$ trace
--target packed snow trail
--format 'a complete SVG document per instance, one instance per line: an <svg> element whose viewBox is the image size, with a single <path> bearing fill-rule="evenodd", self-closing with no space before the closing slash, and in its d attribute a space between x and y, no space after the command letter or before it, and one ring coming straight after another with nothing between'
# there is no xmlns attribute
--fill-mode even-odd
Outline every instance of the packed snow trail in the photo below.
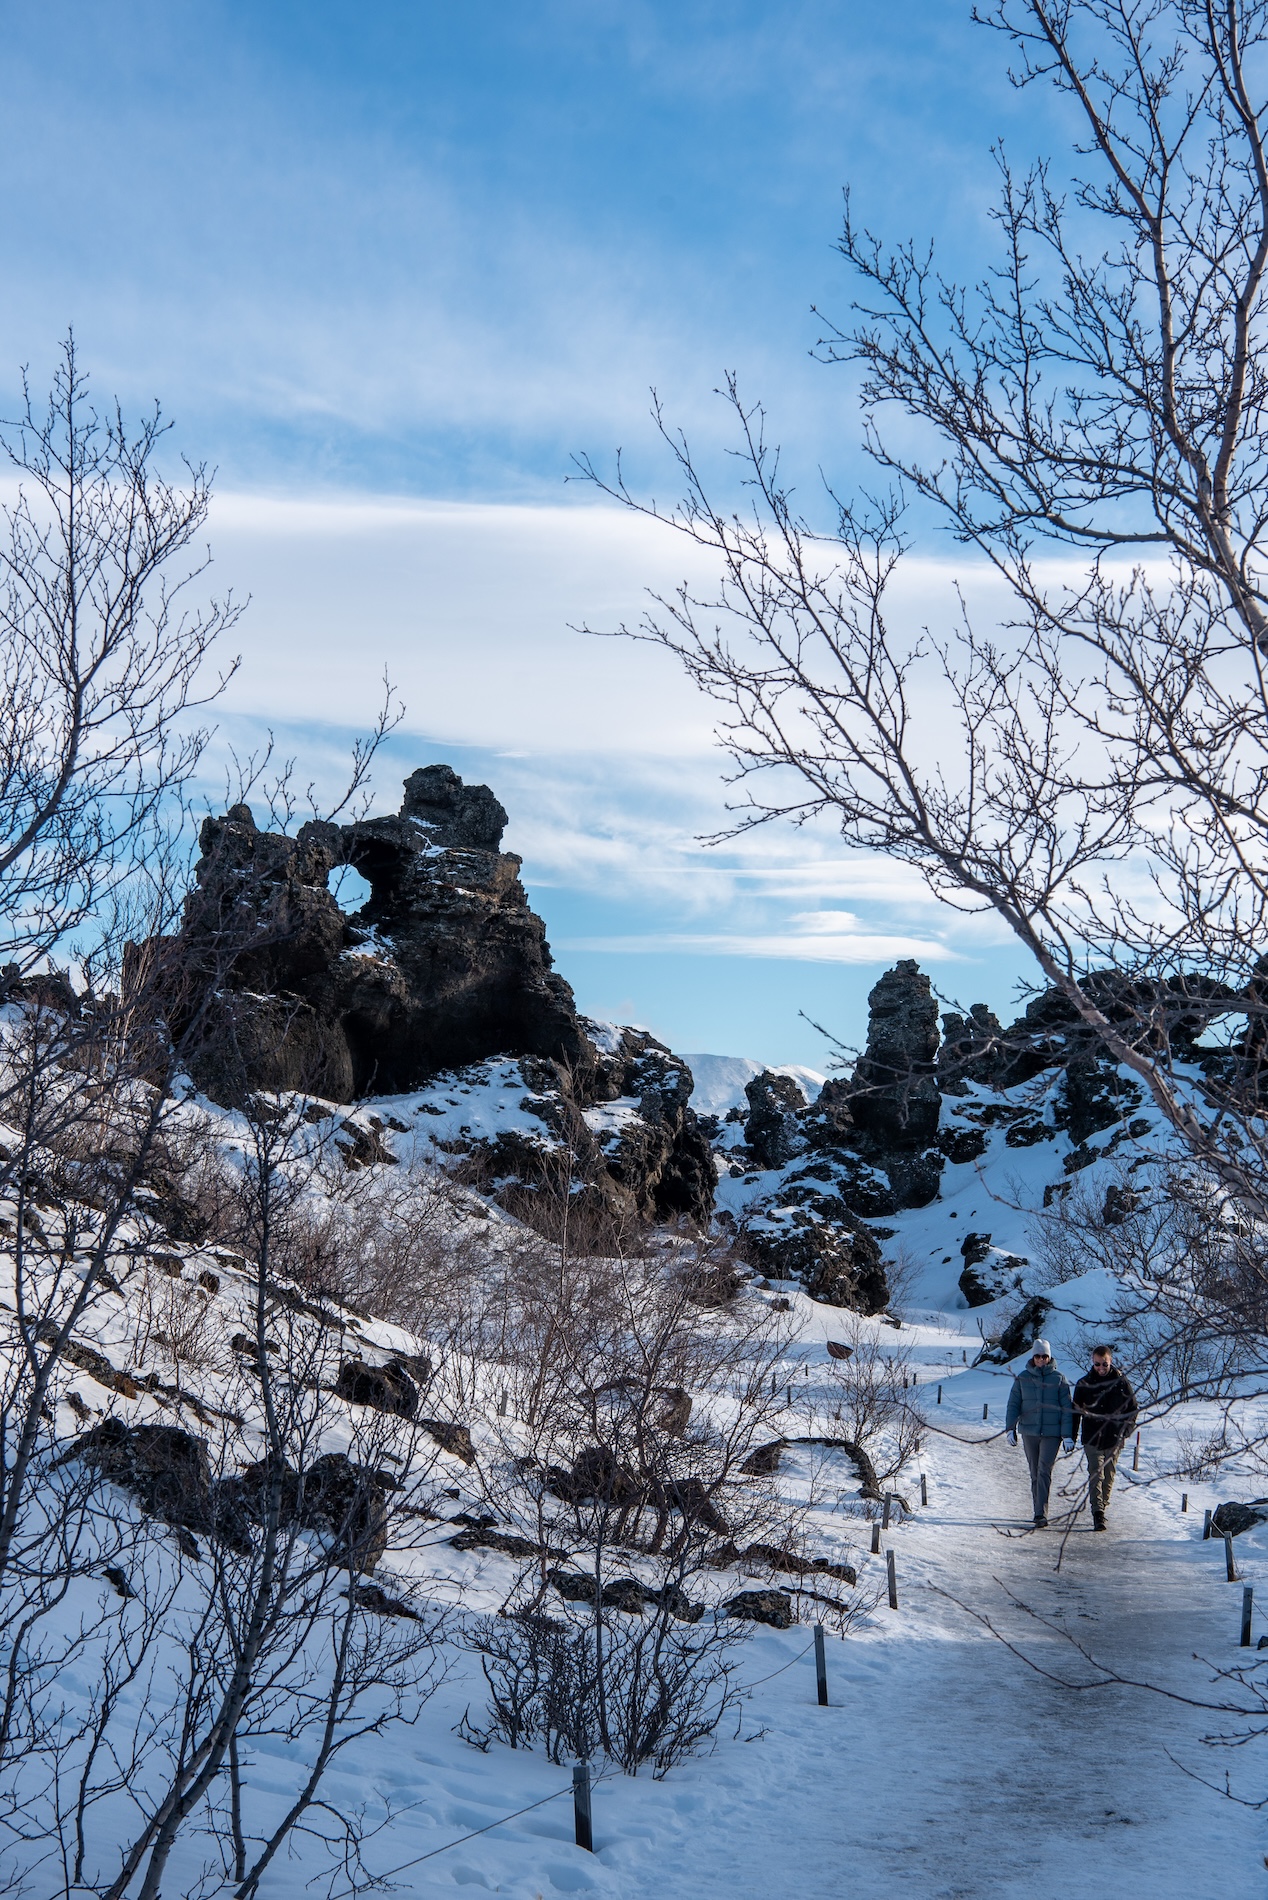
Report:
<svg viewBox="0 0 1268 1900"><path fill-rule="evenodd" d="M661 1889L685 1896L735 1893L737 1872L762 1867L750 1890L771 1900L823 1900L842 1894L921 1896L921 1900L1014 1900L1094 1875L1124 1900L1259 1892L1264 1884L1260 1820L1185 1776L1166 1753L1213 1780L1229 1762L1196 1739L1220 1723L1148 1692L1115 1687L1070 1691L1029 1670L937 1587L990 1618L1042 1666L1071 1681L1096 1675L1069 1645L1011 1606L1001 1584L1124 1674L1209 1697L1209 1671L1190 1661L1194 1648L1221 1664L1235 1663L1241 1589L1225 1582L1221 1547L1197 1543L1192 1514L1168 1526L1164 1506L1121 1482L1107 1536L1081 1527L1066 1542L1059 1572L1057 1533L1005 1534L1030 1514L1022 1454L998 1440L980 1449L942 1447L928 1514L895 1535L901 1606L877 1636L829 1645L833 1709L813 1706L813 1681L779 1680L761 1709L771 1733L765 1799L749 1777L706 1801L709 1837L727 1844L730 1872L686 1825ZM1077 1484L1082 1459L1071 1457L1058 1469Z"/></svg>
<svg viewBox="0 0 1268 1900"><path fill-rule="evenodd" d="M1189 1515L1179 1515L1179 1486L1136 1487L1120 1472L1108 1535L1093 1535L1085 1512L1062 1550L1059 1531L1031 1532L1024 1458L999 1438L977 1445L935 1435L928 1460L930 1507L885 1537L896 1551L900 1609L878 1608L867 1627L828 1645L831 1707L818 1708L810 1656L753 1691L745 1741L723 1740L715 1752L660 1781L610 1779L594 1790L595 1857L571 1846L571 1802L564 1798L400 1877L399 1889L423 1900L472 1888L526 1900L579 1893L621 1900L1025 1900L1093 1879L1118 1900L1236 1900L1268 1889L1268 1824L1183 1771L1218 1782L1227 1766L1244 1793L1265 1792L1259 1750L1213 1751L1200 1741L1222 1721L1139 1688L1063 1689L1025 1666L953 1599L985 1615L1053 1675L1084 1682L1095 1673L1070 1645L1009 1604L1007 1589L1124 1674L1212 1700L1211 1668L1236 1663L1242 1589L1225 1581L1222 1545L1200 1542L1202 1492L1194 1485ZM467 1799L447 1809L469 1827L483 1826L514 1791L524 1801L567 1783L566 1771L497 1750L471 1758ZM760 1634L748 1652L746 1673L753 1681L806 1648L806 1626ZM406 1822L392 1829L394 1846L415 1839L418 1853L443 1844L446 1826L432 1805L425 1839ZM1079 1490L1082 1456L1060 1460L1057 1483ZM1252 1579L1262 1558L1243 1537L1238 1566ZM882 1581L884 1558L868 1558L863 1580Z"/></svg>

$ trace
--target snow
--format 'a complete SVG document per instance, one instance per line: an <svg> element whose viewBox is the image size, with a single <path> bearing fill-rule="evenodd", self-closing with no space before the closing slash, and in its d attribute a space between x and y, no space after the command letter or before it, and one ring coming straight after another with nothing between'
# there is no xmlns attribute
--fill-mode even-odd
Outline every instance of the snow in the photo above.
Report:
<svg viewBox="0 0 1268 1900"><path fill-rule="evenodd" d="M619 1053L621 1049L624 1031L622 1026L605 1020L584 1018L584 1027L591 1040L601 1053L611 1055Z"/></svg>
<svg viewBox="0 0 1268 1900"><path fill-rule="evenodd" d="M896 1483L909 1502L871 1555L869 1512L844 1468L828 1484L807 1453L789 1455L781 1481L806 1505L815 1549L856 1563L866 1609L844 1639L827 1638L830 1707L816 1706L809 1602L790 1631L755 1630L741 1661L749 1691L741 1728L661 1781L607 1774L594 1787L594 1855L573 1844L570 1768L494 1744L482 1755L454 1732L468 1706L478 1716L485 1687L476 1661L456 1640L445 1647L447 1678L409 1726L363 1737L332 1768L324 1794L377 1828L364 1850L368 1870L418 1900L474 1891L532 1900L580 1894L615 1900L1013 1900L1089 1884L1127 1900L1237 1899L1263 1890L1268 1819L1219 1791L1226 1769L1236 1794L1257 1801L1264 1792L1260 1748L1213 1749L1203 1737L1246 1727L1212 1710L1231 1690L1214 1676L1248 1658L1237 1646L1242 1589L1225 1581L1222 1546L1200 1540L1204 1508L1266 1488L1254 1468L1234 1460L1209 1482L1179 1475L1188 1445L1210 1432L1215 1412L1195 1403L1143 1424L1139 1472L1125 1454L1105 1537L1079 1513L1070 1532L1032 1530L1024 1461L1000 1429L1013 1367L971 1363L1016 1298L968 1312L958 1286L964 1233L990 1232L995 1249L1032 1258L1045 1189L1072 1178L1097 1195L1133 1161L1148 1169L1164 1138L1147 1108L1148 1130L1131 1139L1097 1135L1092 1166L1068 1175L1069 1136L1011 1149L998 1125L980 1162L947 1165L938 1202L886 1219L885 1253L904 1270L900 1327L815 1304L791 1285L742 1297L788 1300L788 1435L830 1417L833 1387L827 1340L877 1341L908 1358L930 1426L923 1454ZM515 1061L436 1078L427 1088L329 1115L378 1132L407 1170L431 1166L437 1141L509 1131L549 1139ZM495 1610L515 1578L515 1562L491 1550L454 1551L443 1521L386 1559L382 1585L410 1585L430 1604ZM1055 1305L1044 1328L1071 1377L1120 1290L1100 1268L1045 1289ZM249 1321L250 1279L224 1250L181 1248L183 1288L210 1266L222 1283L208 1303L208 1327L221 1345ZM349 1889L317 1840L300 1835L262 1884L261 1900L312 1891L341 1900ZM698 1108L723 1113L762 1066L745 1058L690 1056ZM258 1755L247 1820L286 1801L299 1769L282 1745ZM137 1338L132 1296L103 1300L88 1336L120 1366ZM413 1352L419 1343L399 1327L331 1309L336 1328L359 1352ZM86 1376L74 1379L82 1400L140 1421L180 1416L150 1394L119 1404ZM448 1517L480 1504L465 1466L440 1452L432 1456ZM1237 1564L1268 1610L1268 1526L1237 1539ZM738 1211L779 1186L782 1170L722 1180L719 1200ZM206 1845L194 1832L179 1845L164 1891L191 1893ZM635 1105L617 1101L586 1112L601 1140L619 1135ZM1078 1506L1083 1462L1077 1454L1057 1464L1060 1511ZM224 1149L243 1133L231 1114L190 1102ZM358 1408L334 1406L324 1445L352 1445ZM98 1582L84 1578L67 1599L70 1620L97 1601ZM471 1417L478 1452L488 1440L494 1394L484 1390L485 1415ZM974 1091L946 1107L964 1118L995 1097ZM884 1602L887 1551L895 1553L898 1610ZM69 1439L78 1423L62 1398L56 1429ZM1099 1663L1131 1680L1096 1687ZM251 1385L239 1376L231 1401L249 1408ZM64 1682L68 1707L89 1682ZM787 1068L810 1089L822 1078Z"/></svg>
<svg viewBox="0 0 1268 1900"><path fill-rule="evenodd" d="M1195 1486L1182 1516L1176 1484L1135 1484L1122 1473L1108 1537L1027 1532L1024 1461L997 1436L968 1424L983 1389L1001 1404L1007 1380L996 1370L948 1377L964 1389L943 1404L955 1434L935 1436L925 1463L931 1504L884 1537L896 1554L899 1610L880 1606L845 1642L827 1639L830 1707L817 1707L808 1628L758 1632L746 1653L746 1731L659 1782L613 1776L594 1787L595 1855L573 1845L569 1771L495 1745L486 1756L467 1750L451 1732L482 1686L468 1658L454 1657L455 1672L413 1729L367 1749L332 1778L331 1799L402 1807L366 1858L378 1873L404 1867L398 1891L428 1900L471 1889L529 1900L570 1893L614 1899L833 1900L852 1892L877 1900L1028 1900L1036 1892L1083 1882L1138 1900L1259 1892L1265 1823L1203 1784L1231 1764L1200 1742L1216 1719L1139 1687L1065 1688L1096 1677L1067 1636L1122 1673L1210 1703L1212 1668L1235 1661L1241 1590L1225 1582L1220 1548L1200 1542L1201 1508L1214 1497ZM1250 1578L1263 1575L1265 1541L1240 1538L1239 1559ZM988 1617L1047 1677L1005 1648L978 1619ZM551 1795L543 1805L471 1840L461 1838ZM1241 1785L1258 1795L1254 1765L1231 1757ZM1079 1460L1061 1460L1058 1482L1074 1493ZM864 1583L883 1583L882 1559L862 1558ZM298 1867L274 1891L301 1891Z"/></svg>
<svg viewBox="0 0 1268 1900"><path fill-rule="evenodd" d="M605 1148L616 1143L625 1132L641 1123L639 1102L632 1098L618 1098L611 1102L594 1105L583 1111L584 1121Z"/></svg>

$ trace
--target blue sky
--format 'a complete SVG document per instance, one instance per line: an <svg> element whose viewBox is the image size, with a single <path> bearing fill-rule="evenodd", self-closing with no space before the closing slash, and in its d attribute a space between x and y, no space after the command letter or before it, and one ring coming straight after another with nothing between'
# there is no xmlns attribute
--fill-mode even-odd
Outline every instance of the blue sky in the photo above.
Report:
<svg viewBox="0 0 1268 1900"><path fill-rule="evenodd" d="M981 268L998 134L1020 150L1053 137L1042 102L1011 92L1002 45L956 0L765 5L582 0L325 4L4 4L1 224L9 266L0 313L0 387L24 361L42 381L57 337L73 322L99 390L134 404L159 396L178 422L180 446L220 468L213 539L217 581L253 595L224 733L240 745L270 722L324 783L390 667L409 709L379 778L384 807L410 764L442 757L494 785L513 816L508 838L583 1007L645 1022L677 1044L815 1063L825 1052L799 1010L857 1037L864 994L894 953L922 954L946 994L1008 1005L1021 963L997 932L948 916L893 867L850 861L830 834L772 833L710 854L693 841L723 819L719 761L704 710L659 656L572 632L637 615L642 585L677 579L684 552L566 483L572 453L625 451L638 481L665 490L646 404L652 384L716 468L727 440L714 388L728 368L767 403L789 459L813 486L819 467L847 482L862 473L849 374L813 363L814 305L844 314L850 287L833 247L847 180L868 220L892 234L932 235L965 272ZM912 615L943 611L953 550L931 542L911 586Z"/></svg>

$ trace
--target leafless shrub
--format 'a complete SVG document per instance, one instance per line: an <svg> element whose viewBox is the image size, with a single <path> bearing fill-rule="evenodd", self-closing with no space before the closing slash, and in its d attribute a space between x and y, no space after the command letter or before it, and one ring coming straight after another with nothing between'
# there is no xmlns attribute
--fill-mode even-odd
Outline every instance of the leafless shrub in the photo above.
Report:
<svg viewBox="0 0 1268 1900"><path fill-rule="evenodd" d="M1224 1463L1231 1449L1226 1430L1222 1428L1217 1432L1204 1432L1182 1428L1177 1431L1178 1456L1175 1463L1175 1472L1199 1482L1214 1477Z"/></svg>
<svg viewBox="0 0 1268 1900"><path fill-rule="evenodd" d="M631 1776L647 1764L658 1779L683 1759L708 1746L727 1719L738 1714L741 1689L736 1679L737 1658L745 1639L738 1626L720 1621L677 1625L662 1612L634 1615L602 1611L587 1621L528 1613L479 1620L468 1639L480 1655L489 1693L487 1728L467 1728L470 1738L484 1744L495 1737L513 1747L542 1746L552 1761L587 1760L603 1754Z"/></svg>
<svg viewBox="0 0 1268 1900"><path fill-rule="evenodd" d="M146 1705L147 1763L124 1790L136 1817L113 1879L103 1873L102 1842L90 1880L110 1900L130 1892L156 1900L177 1840L196 1824L216 1827L226 1808L231 1821L227 1860L240 1900L250 1900L267 1868L315 1804L330 1764L353 1740L407 1717L436 1683L436 1619L368 1583L394 1535L414 1536L414 1507L435 1454L427 1435L402 1415L356 1407L347 1455L324 1452L328 1398L342 1355L341 1337L309 1303L297 1300L273 1279L273 1240L285 1247L306 1185L293 1164L299 1109L280 1114L267 1102L259 1115L247 1113L238 1229L250 1278L249 1350L227 1388L237 1399L222 1415L248 1421L207 1452L180 1451L190 1476L173 1503L170 1486L150 1506L176 1512L176 1526L202 1543L183 1580L183 1627L162 1634L184 1650L176 1705ZM280 1743L303 1769L293 1800L253 1836L242 1807L257 1751ZM119 1458L114 1437L100 1455Z"/></svg>
<svg viewBox="0 0 1268 1900"><path fill-rule="evenodd" d="M843 1436L871 1452L880 1484L893 1480L919 1455L924 1443L924 1422L911 1400L909 1380L911 1355L907 1348L882 1338L875 1326L851 1314L844 1328L851 1355L846 1359L829 1358L826 1369L828 1385L827 1409L834 1426L840 1426Z"/></svg>
<svg viewBox="0 0 1268 1900"><path fill-rule="evenodd" d="M221 1329L212 1313L208 1291L194 1279L174 1279L162 1273L134 1274L134 1286L129 1302L128 1320L132 1338L131 1355L134 1366L148 1366L156 1349L169 1361L178 1384L189 1374L223 1374L231 1363Z"/></svg>

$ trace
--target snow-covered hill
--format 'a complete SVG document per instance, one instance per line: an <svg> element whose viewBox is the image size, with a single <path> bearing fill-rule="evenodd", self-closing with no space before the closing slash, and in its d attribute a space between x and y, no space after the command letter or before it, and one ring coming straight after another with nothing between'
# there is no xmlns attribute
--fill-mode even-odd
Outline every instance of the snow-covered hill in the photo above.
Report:
<svg viewBox="0 0 1268 1900"><path fill-rule="evenodd" d="M348 1106L283 1093L253 1117L190 1091L166 1129L170 1176L124 1222L49 1397L46 1483L78 1482L92 1509L63 1595L43 1618L33 1673L58 1705L59 1777L29 1775L0 1851L31 1892L106 1894L169 1765L195 1641L233 1581L251 1574L270 1459L270 1405L290 1406L291 1468L349 1482L372 1549L350 1561L348 1508L292 1503L283 1539L309 1594L268 1715L243 1725L238 1795L220 1781L176 1838L161 1891L188 1896L235 1893L232 1841L267 1841L313 1768L314 1729L281 1711L287 1694L313 1697L340 1628L379 1654L380 1677L346 1716L315 1807L261 1875L259 1894L353 1893L381 1880L420 1899L464 1889L514 1895L833 1900L841 1891L1012 1899L1094 1876L1125 1896L1180 1896L1259 1890L1265 1824L1211 1787L1230 1765L1238 1793L1259 1796L1256 1752L1213 1753L1204 1735L1246 1725L1208 1713L1215 1669L1236 1661L1241 1591L1225 1582L1222 1549L1200 1540L1204 1509L1264 1488L1249 1452L1214 1467L1202 1449L1223 1416L1206 1403L1145 1410L1138 1469L1125 1457L1108 1538L1094 1538L1081 1504L1079 1455L1059 1463L1060 1529L1034 1533L1022 1461L1000 1430L1011 1378L1040 1326L1073 1376L1103 1333L1130 1352L1122 1277L1060 1245L1055 1225L1076 1205L1089 1230L1157 1183L1168 1140L1156 1112L1138 1102L1096 1131L1071 1130L1061 1066L1005 1087L967 1079L943 1099L937 1198L852 1220L884 1257L892 1297L873 1315L813 1299L804 1280L751 1270L736 1237L877 1181L792 1112L789 1159L763 1167L736 1122L717 1136L719 1226L708 1242L670 1226L628 1250L624 1229L591 1226L579 1237L475 1160L567 1153L567 1128L517 1059L436 1076L421 1088ZM623 1776L595 1750L594 1855L573 1844L570 1749L510 1746L492 1734L481 1628L587 1627L586 1578L625 1593L609 1622L648 1627L674 1591L670 1640L718 1640L735 1702L709 1746L655 1775ZM637 1330L654 1311L679 1331L675 1371L649 1375L670 1459L629 1522L605 1521L600 1551L585 1447L621 1418L626 1323L576 1332L599 1357L567 1373L593 1411L586 1424L543 1400L551 1348L597 1290ZM63 1187L0 1202L4 1307L72 1283L101 1223ZM759 1066L742 1058L692 1057L696 1106L707 1115L742 1106ZM243 1238L266 1175L285 1209L289 1251L275 1271ZM585 1111L600 1144L637 1137L642 1112L634 1096ZM144 1463L157 1427L186 1462L176 1489ZM829 1707L816 1705L811 1625L827 1626ZM1238 1538L1238 1565L1253 1584L1268 1550L1267 1527ZM786 1629L734 1613L752 1592L789 1607ZM40 1240L17 1279L11 1243L22 1223ZM822 1079L788 1068L809 1118ZM81 1774L90 1793L81 1815L59 1791ZM682 1502L707 1476L713 1516ZM882 1531L880 1491L901 1496Z"/></svg>

